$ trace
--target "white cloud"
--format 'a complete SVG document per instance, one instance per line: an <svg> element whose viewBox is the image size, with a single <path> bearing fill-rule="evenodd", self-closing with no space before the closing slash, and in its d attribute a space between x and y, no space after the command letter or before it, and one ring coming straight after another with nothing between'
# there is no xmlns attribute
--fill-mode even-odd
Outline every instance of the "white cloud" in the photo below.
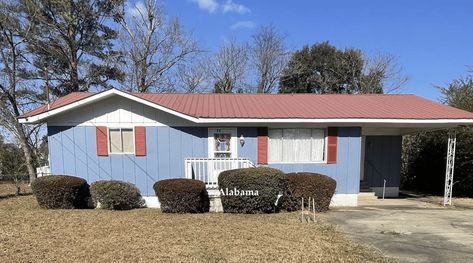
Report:
<svg viewBox="0 0 473 263"><path fill-rule="evenodd" d="M241 4L234 3L232 0L227 0L223 5L223 13L231 12L235 12L241 14L249 13L250 11L251 10L247 7Z"/></svg>
<svg viewBox="0 0 473 263"><path fill-rule="evenodd" d="M252 29L253 28L256 26L254 22L250 21L241 21L237 22L230 27L233 30L244 28Z"/></svg>
<svg viewBox="0 0 473 263"><path fill-rule="evenodd" d="M127 8L126 15L128 15L134 17L139 17L140 15L140 13L144 15L146 15L146 8L143 2L138 2L134 5L132 5Z"/></svg>
<svg viewBox="0 0 473 263"><path fill-rule="evenodd" d="M216 0L191 0L191 2L193 2L197 3L198 7L203 10L207 11L210 13L212 13L216 11L219 7L219 5Z"/></svg>

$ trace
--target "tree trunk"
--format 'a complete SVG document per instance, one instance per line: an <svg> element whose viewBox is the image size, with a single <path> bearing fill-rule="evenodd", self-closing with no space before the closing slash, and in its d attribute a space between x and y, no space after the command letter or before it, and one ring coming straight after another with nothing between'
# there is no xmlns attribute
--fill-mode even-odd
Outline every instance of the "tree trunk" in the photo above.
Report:
<svg viewBox="0 0 473 263"><path fill-rule="evenodd" d="M16 121L15 125L19 136L18 137L25 158L27 170L28 170L29 180L31 184L36 178L35 163L33 157L33 153L28 141L27 137L21 124Z"/></svg>
<svg viewBox="0 0 473 263"><path fill-rule="evenodd" d="M78 71L78 67L77 62L74 57L71 62L71 81L72 87L73 87L71 92L75 92L80 91L79 80Z"/></svg>

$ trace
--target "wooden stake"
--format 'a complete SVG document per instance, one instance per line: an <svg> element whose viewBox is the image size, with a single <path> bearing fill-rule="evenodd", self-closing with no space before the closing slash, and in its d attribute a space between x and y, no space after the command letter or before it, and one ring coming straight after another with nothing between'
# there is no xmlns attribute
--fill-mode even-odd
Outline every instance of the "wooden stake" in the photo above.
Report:
<svg viewBox="0 0 473 263"><path fill-rule="evenodd" d="M313 210L314 222L315 224L315 215L316 217L315 208L315 200L313 197L312 201L313 199Z"/></svg>
<svg viewBox="0 0 473 263"><path fill-rule="evenodd" d="M302 196L301 211L301 222L304 222L304 199Z"/></svg>

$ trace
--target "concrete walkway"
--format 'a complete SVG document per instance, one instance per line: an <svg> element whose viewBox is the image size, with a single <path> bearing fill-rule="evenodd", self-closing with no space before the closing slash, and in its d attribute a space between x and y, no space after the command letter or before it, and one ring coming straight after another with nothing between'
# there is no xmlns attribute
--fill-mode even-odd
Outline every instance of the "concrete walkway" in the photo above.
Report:
<svg viewBox="0 0 473 263"><path fill-rule="evenodd" d="M447 208L413 199L387 199L381 200L365 201L355 208L341 208L333 209L324 215L330 223L337 225L340 231L348 233L352 238L377 247L386 255L397 259L401 262L473 262L473 209Z"/></svg>

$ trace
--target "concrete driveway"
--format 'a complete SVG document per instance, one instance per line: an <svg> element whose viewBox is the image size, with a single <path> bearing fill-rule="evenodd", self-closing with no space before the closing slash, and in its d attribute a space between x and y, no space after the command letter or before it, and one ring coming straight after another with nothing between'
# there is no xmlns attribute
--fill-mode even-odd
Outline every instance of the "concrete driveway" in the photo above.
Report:
<svg viewBox="0 0 473 263"><path fill-rule="evenodd" d="M377 247L386 255L397 259L401 262L473 262L473 209L447 208L412 199L387 199L381 200L366 201L356 208L340 208L334 209L323 215L332 223L338 226L339 231L348 233L352 238Z"/></svg>

